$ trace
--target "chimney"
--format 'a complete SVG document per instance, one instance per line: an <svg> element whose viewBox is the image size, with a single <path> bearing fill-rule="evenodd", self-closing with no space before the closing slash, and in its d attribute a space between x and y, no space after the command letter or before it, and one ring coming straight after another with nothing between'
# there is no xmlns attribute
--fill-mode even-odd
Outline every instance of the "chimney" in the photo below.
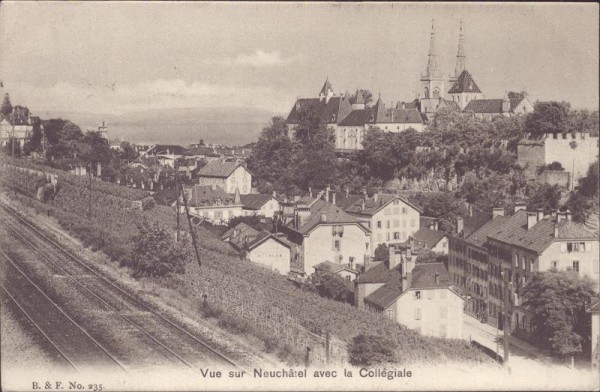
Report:
<svg viewBox="0 0 600 392"><path fill-rule="evenodd" d="M438 222L436 218L433 222L432 227L433 225L433 230L437 230L436 231L438 230Z"/></svg>
<svg viewBox="0 0 600 392"><path fill-rule="evenodd" d="M555 209L551 209L551 216L554 218L558 217L557 216L557 210Z"/></svg>
<svg viewBox="0 0 600 392"><path fill-rule="evenodd" d="M554 238L558 238L558 224L557 221L554 225Z"/></svg>
<svg viewBox="0 0 600 392"><path fill-rule="evenodd" d="M462 217L458 216L456 219L456 230L458 234L460 234L464 232L464 222Z"/></svg>
<svg viewBox="0 0 600 392"><path fill-rule="evenodd" d="M332 204L336 205L336 193L332 193Z"/></svg>
<svg viewBox="0 0 600 392"><path fill-rule="evenodd" d="M398 260L394 257L396 256L395 250L395 246L390 244L388 248L388 265L389 269L391 269L396 265Z"/></svg>
<svg viewBox="0 0 600 392"><path fill-rule="evenodd" d="M312 199L313 198L312 189L313 188L309 187L309 195Z"/></svg>
<svg viewBox="0 0 600 392"><path fill-rule="evenodd" d="M366 189L363 189L363 199L366 200L368 199L368 195Z"/></svg>
<svg viewBox="0 0 600 392"><path fill-rule="evenodd" d="M320 216L320 222L327 222L327 214L325 213L321 213Z"/></svg>
<svg viewBox="0 0 600 392"><path fill-rule="evenodd" d="M527 212L527 228L528 230L532 228L537 222L537 213L535 212Z"/></svg>
<svg viewBox="0 0 600 392"><path fill-rule="evenodd" d="M439 279L440 277L438 272L435 272L434 280L435 284L439 284Z"/></svg>
<svg viewBox="0 0 600 392"><path fill-rule="evenodd" d="M565 214L567 221L571 221L572 219L572 215L570 209L567 209L565 212Z"/></svg>
<svg viewBox="0 0 600 392"><path fill-rule="evenodd" d="M363 211L365 211L365 201L363 198L361 201L361 211L365 212Z"/></svg>
<svg viewBox="0 0 600 392"><path fill-rule="evenodd" d="M102 173L101 164L100 162L97 162L97 177L101 177L101 171Z"/></svg>
<svg viewBox="0 0 600 392"><path fill-rule="evenodd" d="M541 222L539 221L543 220L544 216L544 210L541 208L540 207L537 211L537 222Z"/></svg>
<svg viewBox="0 0 600 392"><path fill-rule="evenodd" d="M365 273L371 266L370 261L370 256L367 254L365 254L364 257L364 269Z"/></svg>
<svg viewBox="0 0 600 392"><path fill-rule="evenodd" d="M504 208L500 207L495 207L497 208L493 208L493 217L500 216L504 216L505 214Z"/></svg>
<svg viewBox="0 0 600 392"><path fill-rule="evenodd" d="M328 185L325 190L325 201L328 202L329 202L329 195L330 189L329 185Z"/></svg>
<svg viewBox="0 0 600 392"><path fill-rule="evenodd" d="M294 206L294 213L293 218L294 228L296 228L296 230L299 226L299 218L298 207L296 206Z"/></svg>
<svg viewBox="0 0 600 392"><path fill-rule="evenodd" d="M239 229L234 229L233 232L232 238L236 238L239 235L240 231Z"/></svg>
<svg viewBox="0 0 600 392"><path fill-rule="evenodd" d="M378 192L376 192L373 196L373 201L376 202L378 201Z"/></svg>
<svg viewBox="0 0 600 392"><path fill-rule="evenodd" d="M344 189L345 196L346 200L349 196L349 189L347 188Z"/></svg>
<svg viewBox="0 0 600 392"><path fill-rule="evenodd" d="M470 202L468 205L468 211L469 217L472 217L473 215L473 206Z"/></svg>
<svg viewBox="0 0 600 392"><path fill-rule="evenodd" d="M526 204L522 203L515 203L514 209L515 213L519 211L527 209L526 208Z"/></svg>

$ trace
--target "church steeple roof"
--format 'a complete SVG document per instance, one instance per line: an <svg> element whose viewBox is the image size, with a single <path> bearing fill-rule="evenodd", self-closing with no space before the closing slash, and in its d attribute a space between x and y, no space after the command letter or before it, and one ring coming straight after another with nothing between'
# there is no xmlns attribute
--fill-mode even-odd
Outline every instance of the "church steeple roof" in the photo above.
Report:
<svg viewBox="0 0 600 392"><path fill-rule="evenodd" d="M464 46L464 40L462 19L460 23L459 42L455 72L455 76L457 77L462 74L462 73L466 68L466 54Z"/></svg>
<svg viewBox="0 0 600 392"><path fill-rule="evenodd" d="M428 57L428 61L425 75L423 76L430 78L440 77L437 71L437 54L435 44L435 39L434 22L432 19L432 27L430 35L431 35L430 40L430 44Z"/></svg>
<svg viewBox="0 0 600 392"><path fill-rule="evenodd" d="M473 78L467 70L464 70L460 75L452 87L448 92L449 94L468 93L481 93L480 89L475 82Z"/></svg>
<svg viewBox="0 0 600 392"><path fill-rule="evenodd" d="M329 81L328 82L328 77L327 77L325 82L320 92L320 94L327 95L327 94L329 90L333 90L331 85Z"/></svg>
<svg viewBox="0 0 600 392"><path fill-rule="evenodd" d="M379 97L372 110L372 115L370 121L371 122L381 122L382 120L385 116L385 107L383 102L381 98L381 94L379 94Z"/></svg>
<svg viewBox="0 0 600 392"><path fill-rule="evenodd" d="M365 104L365 102L363 94L358 89L356 92L356 96L355 103L358 104Z"/></svg>

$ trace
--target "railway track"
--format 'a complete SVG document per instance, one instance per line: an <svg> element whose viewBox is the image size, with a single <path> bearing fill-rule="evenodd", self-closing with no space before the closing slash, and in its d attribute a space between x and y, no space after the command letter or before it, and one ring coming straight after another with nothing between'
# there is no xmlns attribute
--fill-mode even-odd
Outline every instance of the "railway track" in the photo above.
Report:
<svg viewBox="0 0 600 392"><path fill-rule="evenodd" d="M198 337L161 315L120 287L103 276L73 255L67 250L32 224L4 205L0 204L3 217L1 221L6 229L24 245L35 252L45 261L44 266L51 269L56 274L64 278L72 288L76 288L94 302L127 329L134 330L137 335L143 337L147 344L154 345L156 350L171 361L197 371L199 366L216 364L239 367L229 356L215 349ZM22 276L27 276L26 268L21 267ZM30 275L36 271L29 271Z"/></svg>

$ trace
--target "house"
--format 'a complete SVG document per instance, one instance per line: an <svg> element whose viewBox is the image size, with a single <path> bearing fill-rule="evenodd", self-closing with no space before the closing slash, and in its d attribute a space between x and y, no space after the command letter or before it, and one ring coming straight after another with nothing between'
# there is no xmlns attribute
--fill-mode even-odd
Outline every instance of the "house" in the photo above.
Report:
<svg viewBox="0 0 600 392"><path fill-rule="evenodd" d="M197 172L198 184L202 186L216 186L227 193L235 193L237 188L240 194L246 195L251 193L252 175L243 164L236 162L226 162L214 161L208 163Z"/></svg>
<svg viewBox="0 0 600 392"><path fill-rule="evenodd" d="M421 228L414 233L412 242L414 247L414 251L421 249L425 249L430 250L437 253L448 254L448 240L446 232L436 230L432 230L427 228Z"/></svg>
<svg viewBox="0 0 600 392"><path fill-rule="evenodd" d="M348 264L342 265L328 261L325 261L315 266L314 265L315 270L322 268L326 269L330 271L334 274L338 275L347 281L350 282L357 278L359 271L351 268Z"/></svg>
<svg viewBox="0 0 600 392"><path fill-rule="evenodd" d="M238 252L243 255L245 259L264 266L274 271L283 275L287 275L290 271L291 247L290 243L280 234L273 234L263 230L258 230L250 226L245 223L241 222L234 227L226 231L221 238L229 243Z"/></svg>
<svg viewBox="0 0 600 392"><path fill-rule="evenodd" d="M248 216L255 215L260 215L271 219L280 210L279 201L274 191L273 195L259 194L245 194L241 195L241 200L244 215Z"/></svg>
<svg viewBox="0 0 600 392"><path fill-rule="evenodd" d="M465 300L452 285L446 267L444 263L432 263L415 265L415 259L410 249L401 244L390 246L390 256L388 261L380 263L361 274L355 282L355 305L370 311L383 314L399 323L424 335L458 339L462 339L463 309Z"/></svg>
<svg viewBox="0 0 600 392"><path fill-rule="evenodd" d="M311 273L316 265L324 261L329 261L340 265L348 264L351 269L356 269L358 264L364 265L364 260L370 256L371 250L370 230L362 224L362 220L345 212L341 208L320 199L311 199L308 204L298 200L294 206L292 217L283 217L285 224L281 225L281 231L285 233L292 244L292 269L301 275Z"/></svg>
<svg viewBox="0 0 600 392"><path fill-rule="evenodd" d="M543 166L555 162L559 162L566 172L570 173L570 190L578 182L579 178L586 176L589 166L597 160L598 155L599 137L591 135L585 132L575 132L571 133L554 134L550 133L535 137L530 135L519 141L517 148L517 163L528 172L530 176L537 176L538 169Z"/></svg>
<svg viewBox="0 0 600 392"><path fill-rule="evenodd" d="M476 118L490 120L496 116L510 116L520 114L526 114L531 112L534 110L533 106L527 97L514 98L512 99L506 95L501 99L474 99L470 101L465 108L464 111L473 114Z"/></svg>
<svg viewBox="0 0 600 392"><path fill-rule="evenodd" d="M223 190L215 186L209 186L195 185L186 190L187 202L190 215L200 218L214 225L226 225L232 217L243 216L241 200L239 192L232 194L225 193ZM181 200L180 205L181 212L185 212L185 206Z"/></svg>
<svg viewBox="0 0 600 392"><path fill-rule="evenodd" d="M23 147L26 142L28 141L36 127L43 131L43 126L39 118L31 116L28 108L19 105L15 105L11 113L0 119L0 146L7 146L12 137L15 142L15 147Z"/></svg>
<svg viewBox="0 0 600 392"><path fill-rule="evenodd" d="M591 358L592 368L598 370L600 367L600 301L598 298L594 298L587 310L591 315Z"/></svg>
<svg viewBox="0 0 600 392"><path fill-rule="evenodd" d="M400 196L393 194L376 193L371 197L365 196L345 209L347 213L356 217L363 221L371 231L372 250L376 249L378 245L382 243L387 244L407 240L419 229L421 209Z"/></svg>

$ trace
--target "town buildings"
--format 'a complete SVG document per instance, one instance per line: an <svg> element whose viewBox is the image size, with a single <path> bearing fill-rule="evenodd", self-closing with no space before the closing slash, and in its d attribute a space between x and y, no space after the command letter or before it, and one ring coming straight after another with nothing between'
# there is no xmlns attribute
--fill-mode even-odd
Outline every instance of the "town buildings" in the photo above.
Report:
<svg viewBox="0 0 600 392"><path fill-rule="evenodd" d="M18 105L13 108L12 113L0 119L0 146L7 146L12 137L13 139L14 137L15 147L19 148L24 146L31 136L35 127L39 127L39 131L43 133L43 125L38 117L31 116L29 109Z"/></svg>
<svg viewBox="0 0 600 392"><path fill-rule="evenodd" d="M505 216L502 209L496 210L492 219L467 236L454 236L450 237L449 270L454 283L468 292L472 299L467 310L496 325L503 326L505 314L515 314L511 319L511 329L526 335L531 333L531 316L527 309L523 307L519 293L528 280L531 273L553 270L565 270L575 272L582 276L587 276L599 284L600 265L598 237L571 219L569 211L545 215L543 211L529 212L517 205L513 216Z"/></svg>
<svg viewBox="0 0 600 392"><path fill-rule="evenodd" d="M209 223L216 225L226 225L232 218L243 215L241 198L239 192L232 194L227 193L215 185L210 186L200 185L195 185L187 190L187 202L190 215L195 216ZM180 212L185 214L185 206L180 202Z"/></svg>
<svg viewBox="0 0 600 392"><path fill-rule="evenodd" d="M197 172L198 184L204 186L217 186L226 193L234 194L237 190L241 194L246 195L252 192L252 175L243 164L236 162L227 162L215 161L208 163Z"/></svg>

